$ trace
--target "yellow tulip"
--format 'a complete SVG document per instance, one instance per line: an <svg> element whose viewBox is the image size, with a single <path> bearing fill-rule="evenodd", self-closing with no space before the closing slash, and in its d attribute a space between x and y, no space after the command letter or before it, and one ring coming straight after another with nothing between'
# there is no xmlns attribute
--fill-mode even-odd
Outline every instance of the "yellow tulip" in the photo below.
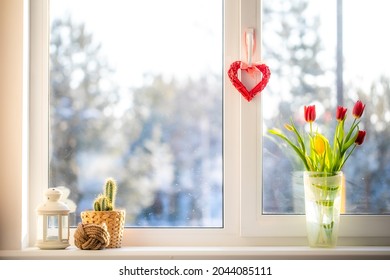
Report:
<svg viewBox="0 0 390 280"><path fill-rule="evenodd" d="M314 138L314 148L317 153L318 154L322 155L325 151L325 142L323 138L322 140L322 137L318 135L317 134Z"/></svg>

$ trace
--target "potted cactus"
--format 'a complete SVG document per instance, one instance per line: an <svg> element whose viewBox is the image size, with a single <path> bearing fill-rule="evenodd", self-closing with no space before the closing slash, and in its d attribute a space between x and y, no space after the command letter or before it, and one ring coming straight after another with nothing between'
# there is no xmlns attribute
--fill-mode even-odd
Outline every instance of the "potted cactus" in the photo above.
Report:
<svg viewBox="0 0 390 280"><path fill-rule="evenodd" d="M91 224L91 223L100 225L105 223L108 231L110 235L110 242L107 248L120 248L123 236L125 219L125 210L119 210L115 208L115 204L117 189L116 181L112 178L107 178L104 187L104 192L98 195L94 201L93 206L94 210L86 211L81 212L81 218L83 223L87 224Z"/></svg>
<svg viewBox="0 0 390 280"><path fill-rule="evenodd" d="M115 180L111 178L108 178L104 186L104 192L103 194L99 194L97 198L94 201L93 207L95 211L110 211L114 210L117 190L117 186Z"/></svg>

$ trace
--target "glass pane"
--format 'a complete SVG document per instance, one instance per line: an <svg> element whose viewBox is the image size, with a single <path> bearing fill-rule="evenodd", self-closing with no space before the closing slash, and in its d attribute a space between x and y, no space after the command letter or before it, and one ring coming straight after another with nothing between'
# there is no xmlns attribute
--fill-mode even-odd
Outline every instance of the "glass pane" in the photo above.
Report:
<svg viewBox="0 0 390 280"><path fill-rule="evenodd" d="M74 227L80 220L80 212L92 209L94 198L103 191L105 179L112 176L119 184L115 208L126 208L126 226L201 227L222 227L222 70L223 47L222 42L222 1L144 0L140 1L96 0L74 0L70 1L50 0L51 26L50 65L50 186L67 186L71 191L69 198L77 203L76 217L69 222Z"/></svg>
<svg viewBox="0 0 390 280"><path fill-rule="evenodd" d="M309 129L303 117L303 106L308 105L316 105L317 116L315 126L332 141L335 122L335 113L338 104L348 108L347 129L351 123L353 106L359 98L366 106L359 128L367 131L367 136L362 146L357 147L343 168L346 176L346 192L344 196L344 214L390 214L390 146L388 140L390 136L390 128L387 124L390 119L390 63L389 42L383 39L390 21L386 12L390 6L387 2L378 0L370 1L335 0L331 1L307 0L284 1L280 0L263 0L263 59L271 68L272 76L266 91L262 96L263 120L264 127L263 142L263 214L289 214L304 213L303 200L303 189L300 171L304 169L291 150L281 140L270 136L266 130L275 127L289 133L283 126L292 118L299 129ZM342 24L342 33L337 33L337 10ZM338 75L337 69L343 70ZM338 9L338 3L343 7Z"/></svg>
<svg viewBox="0 0 390 280"><path fill-rule="evenodd" d="M46 240L58 240L59 236L59 231L58 227L59 223L59 219L58 221L59 216L53 216L49 215L49 216L45 216L45 218L47 217L47 233Z"/></svg>
<svg viewBox="0 0 390 280"><path fill-rule="evenodd" d="M66 240L69 239L69 231L68 216L61 216L62 224L62 232L61 234L62 240Z"/></svg>

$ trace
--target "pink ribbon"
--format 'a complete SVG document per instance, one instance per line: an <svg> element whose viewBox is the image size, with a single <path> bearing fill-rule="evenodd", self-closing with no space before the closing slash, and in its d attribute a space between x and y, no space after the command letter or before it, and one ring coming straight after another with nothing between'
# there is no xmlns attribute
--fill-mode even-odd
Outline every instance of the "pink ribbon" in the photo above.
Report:
<svg viewBox="0 0 390 280"><path fill-rule="evenodd" d="M262 72L255 66L260 65L262 64L260 63L252 63L252 65L250 66L245 62L241 61L240 68L241 70L245 70L253 79L257 73L255 72Z"/></svg>

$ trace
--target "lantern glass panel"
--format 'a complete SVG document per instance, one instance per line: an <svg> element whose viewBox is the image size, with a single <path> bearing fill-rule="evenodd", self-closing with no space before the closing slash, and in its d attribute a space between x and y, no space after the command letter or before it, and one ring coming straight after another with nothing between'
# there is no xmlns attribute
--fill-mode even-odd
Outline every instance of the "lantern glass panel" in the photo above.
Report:
<svg viewBox="0 0 390 280"><path fill-rule="evenodd" d="M68 216L61 216L62 220L62 237L63 241L65 239L69 239L69 229L68 220Z"/></svg>
<svg viewBox="0 0 390 280"><path fill-rule="evenodd" d="M58 240L59 236L58 224L59 220L59 216L55 215L49 215L47 218L47 233L46 240Z"/></svg>

